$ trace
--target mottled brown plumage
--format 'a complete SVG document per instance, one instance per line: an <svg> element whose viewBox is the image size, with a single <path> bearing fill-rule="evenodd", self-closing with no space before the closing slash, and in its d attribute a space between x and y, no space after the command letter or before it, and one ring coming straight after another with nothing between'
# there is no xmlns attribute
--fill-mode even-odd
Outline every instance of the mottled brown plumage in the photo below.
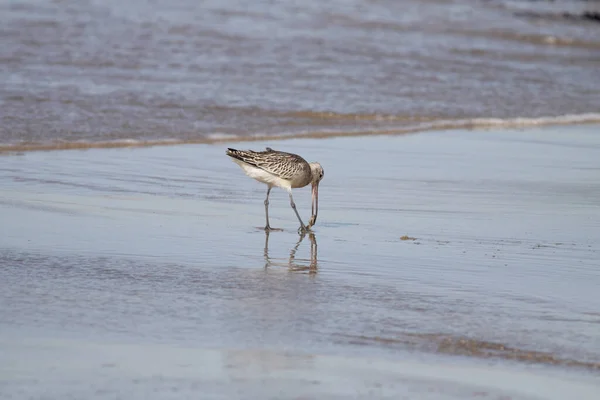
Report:
<svg viewBox="0 0 600 400"><path fill-rule="evenodd" d="M229 148L226 152L245 172L249 176L268 185L267 197L265 201L265 210L267 223L265 229L270 230L268 215L269 194L272 187L277 186L287 190L290 197L290 203L300 222L302 231L306 231L316 223L318 211L318 185L324 175L323 169L319 163L309 163L301 157L295 154L274 150L268 147L265 151L239 150ZM291 189L304 187L310 183L312 184L313 202L313 210L308 229L303 223L296 209Z"/></svg>
<svg viewBox="0 0 600 400"><path fill-rule="evenodd" d="M238 150L230 148L227 151L227 155L285 180L290 181L292 188L299 188L308 185L312 179L312 173L309 163L301 157L295 154L274 150L269 147L264 151L260 152L249 150Z"/></svg>

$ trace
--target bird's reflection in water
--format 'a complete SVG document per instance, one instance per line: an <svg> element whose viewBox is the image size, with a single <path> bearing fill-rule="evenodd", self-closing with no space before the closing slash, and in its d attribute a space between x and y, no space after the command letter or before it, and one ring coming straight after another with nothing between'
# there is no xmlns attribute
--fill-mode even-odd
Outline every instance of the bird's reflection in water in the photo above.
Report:
<svg viewBox="0 0 600 400"><path fill-rule="evenodd" d="M269 256L269 251L268 247L269 243L269 232L265 230L265 245L264 250L265 264L265 268L276 266L289 268L292 271L305 271L311 274L316 273L318 268L317 255L317 244L315 236L312 232L301 234L299 240L290 251L290 255L287 261L288 262L276 261ZM301 258L296 259L296 253L305 237L308 236L310 241L310 258L309 260Z"/></svg>

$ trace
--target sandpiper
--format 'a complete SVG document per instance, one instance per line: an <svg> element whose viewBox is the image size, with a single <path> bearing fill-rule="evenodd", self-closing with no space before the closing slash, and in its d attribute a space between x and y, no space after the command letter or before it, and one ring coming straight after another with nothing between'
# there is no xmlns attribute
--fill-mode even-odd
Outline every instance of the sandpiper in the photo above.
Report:
<svg viewBox="0 0 600 400"><path fill-rule="evenodd" d="M239 150L228 148L226 154L232 158L244 171L248 176L268 185L267 195L264 202L266 218L265 230L272 230L269 223L268 210L270 191L274 185L288 191L291 205L300 223L299 231L306 232L316 223L318 211L318 186L324 175L324 171L321 165L316 162L309 163L301 157L295 154L277 151L267 147L265 151L259 152L248 150ZM312 213L307 227L303 222L296 208L292 195L292 188L299 188L304 187L312 183Z"/></svg>

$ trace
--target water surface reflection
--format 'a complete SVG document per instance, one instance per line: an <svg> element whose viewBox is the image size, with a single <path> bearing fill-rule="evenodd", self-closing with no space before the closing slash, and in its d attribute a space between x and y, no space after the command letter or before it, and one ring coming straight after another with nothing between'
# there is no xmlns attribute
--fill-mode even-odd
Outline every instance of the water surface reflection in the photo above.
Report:
<svg viewBox="0 0 600 400"><path fill-rule="evenodd" d="M314 233L310 232L308 234L304 233L301 234L297 242L291 250L287 262L277 261L278 259L269 256L269 232L265 230L265 243L264 248L265 268L276 266L289 268L292 271L306 271L310 274L316 273L318 268L317 249L317 241ZM307 234L310 241L310 259L296 258L296 254L302 242Z"/></svg>

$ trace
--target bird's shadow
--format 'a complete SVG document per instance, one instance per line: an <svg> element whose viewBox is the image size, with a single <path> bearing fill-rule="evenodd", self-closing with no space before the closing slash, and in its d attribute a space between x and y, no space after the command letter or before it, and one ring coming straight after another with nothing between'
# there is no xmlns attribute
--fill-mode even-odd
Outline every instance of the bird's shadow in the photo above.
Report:
<svg viewBox="0 0 600 400"><path fill-rule="evenodd" d="M269 256L269 231L265 231L265 244L264 249L265 269L273 266L289 268L292 271L304 271L310 274L316 273L318 269L317 248L317 243L315 235L313 232L304 233L300 234L300 238L295 245L290 251L290 254L287 262L281 261L276 261L282 259L274 259ZM302 242L307 235L310 241L310 259L296 258L296 254Z"/></svg>

